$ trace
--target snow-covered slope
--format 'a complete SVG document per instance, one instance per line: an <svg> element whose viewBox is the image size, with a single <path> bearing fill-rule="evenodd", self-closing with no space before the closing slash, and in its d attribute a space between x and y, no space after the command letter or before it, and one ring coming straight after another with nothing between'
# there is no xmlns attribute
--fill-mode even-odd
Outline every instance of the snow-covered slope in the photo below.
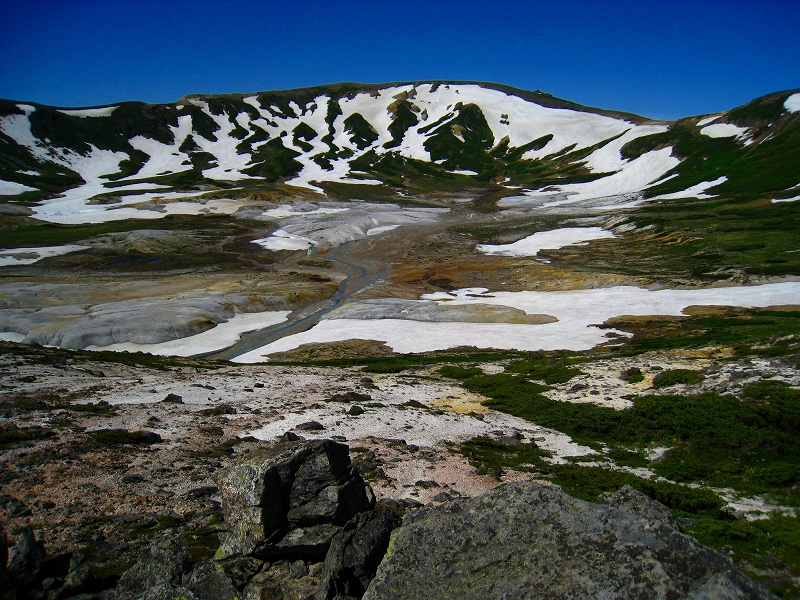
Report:
<svg viewBox="0 0 800 600"><path fill-rule="evenodd" d="M532 93L484 84L423 83L380 86L346 84L294 91L220 96L192 96L170 105L130 103L87 109L60 109L0 100L0 194L41 203L33 208L37 217L54 222L127 218L143 203L163 203L200 196L212 188L255 190L287 186L283 190L335 195L336 185L385 186L401 192L404 187L423 192L436 181L446 181L449 187L496 186L540 204L561 204L607 197L640 197L656 184L660 193L680 194L701 182L684 183L679 166L689 157L675 146L685 140L675 135L676 124L651 122L639 117L578 106L539 92ZM722 148L738 150L769 140L755 131L754 124L722 114L692 122L693 137L702 137ZM798 121L794 93L775 94L785 121Z"/></svg>

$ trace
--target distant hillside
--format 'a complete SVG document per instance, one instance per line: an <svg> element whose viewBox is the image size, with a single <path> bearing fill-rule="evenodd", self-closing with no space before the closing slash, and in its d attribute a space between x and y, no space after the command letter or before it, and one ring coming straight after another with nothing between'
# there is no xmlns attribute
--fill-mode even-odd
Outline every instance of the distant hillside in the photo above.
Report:
<svg viewBox="0 0 800 600"><path fill-rule="evenodd" d="M800 195L800 91L774 93L722 114L659 123L634 115L580 106L546 94L487 84L437 82L375 85L345 83L297 90L210 96L190 95L173 104L153 105L133 101L105 107L70 109L0 100L0 196L27 204L58 196L72 211L87 203L130 204L195 196L218 188L241 194L275 190L351 197L377 187L392 194L427 193L443 189L483 188L493 202L505 196L523 196L546 203L566 203L595 198L698 197L720 194L734 200L791 199Z"/></svg>

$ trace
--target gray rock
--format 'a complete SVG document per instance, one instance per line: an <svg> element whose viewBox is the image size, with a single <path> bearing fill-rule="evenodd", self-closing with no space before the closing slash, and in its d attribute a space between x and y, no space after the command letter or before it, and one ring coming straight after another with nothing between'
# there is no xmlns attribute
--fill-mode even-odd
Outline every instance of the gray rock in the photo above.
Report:
<svg viewBox="0 0 800 600"><path fill-rule="evenodd" d="M249 555L258 545L264 552L264 545L280 541L293 526L328 523L342 525L358 512L374 507L374 497L362 478L350 468L349 448L331 440L316 440L280 443L262 450L232 467L219 478L220 495L226 519L232 526L223 539L217 556L221 558L237 555Z"/></svg>
<svg viewBox="0 0 800 600"><path fill-rule="evenodd" d="M357 515L346 524L333 540L327 554L315 600L331 600L342 596L360 598L363 594L374 575L387 549L392 531L401 524L401 519L389 510L376 510Z"/></svg>
<svg viewBox="0 0 800 600"><path fill-rule="evenodd" d="M678 528L678 523L674 516L667 507L644 494L635 490L630 486L626 485L615 493L605 493L600 495L597 500L597 503L615 507L645 518L651 521L660 521L670 527Z"/></svg>
<svg viewBox="0 0 800 600"><path fill-rule="evenodd" d="M115 591L115 599L120 600L136 599L153 600L159 600L163 598L172 598L184 595L179 590L183 576L189 572L192 566L192 558L183 541L178 537L163 537L155 541L139 562L126 571L122 576ZM194 594L190 592L189 598L195 598Z"/></svg>
<svg viewBox="0 0 800 600"><path fill-rule="evenodd" d="M16 544L8 549L9 557L5 577L11 585L24 586L32 582L39 574L45 562L46 554L43 544L36 540L31 525L26 525L16 536Z"/></svg>
<svg viewBox="0 0 800 600"><path fill-rule="evenodd" d="M512 483L481 497L454 501L442 506L405 514L403 525L393 532L388 552L364 596L365 600L400 598L407 600L515 598L600 598L608 599L693 598L769 598L773 596L736 569L730 560L696 542L659 517L654 520L615 506L589 503L572 498L557 488L531 482ZM624 491L617 500L622 505L632 498L642 511L639 498Z"/></svg>
<svg viewBox="0 0 800 600"><path fill-rule="evenodd" d="M199 600L231 600L239 595L237 590L223 568L214 561L205 561L195 566L189 574L184 577L184 586L193 592Z"/></svg>
<svg viewBox="0 0 800 600"><path fill-rule="evenodd" d="M294 430L301 431L317 431L324 430L324 426L320 423L316 421L311 421L303 423L296 426Z"/></svg>
<svg viewBox="0 0 800 600"><path fill-rule="evenodd" d="M301 559L315 561L320 561L324 559L334 536L341 530L340 526L329 524L321 524L311 526L292 529L278 542L259 545L253 551L253 555L262 560L289 559Z"/></svg>

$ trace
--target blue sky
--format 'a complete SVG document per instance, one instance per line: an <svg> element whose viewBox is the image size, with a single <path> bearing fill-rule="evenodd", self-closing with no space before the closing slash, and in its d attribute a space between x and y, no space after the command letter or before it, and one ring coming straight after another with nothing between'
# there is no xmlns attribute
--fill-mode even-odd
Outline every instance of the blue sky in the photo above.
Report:
<svg viewBox="0 0 800 600"><path fill-rule="evenodd" d="M800 3L796 0L724 1L505 1L431 0L311 1L183 0L177 1L27 0L0 4L0 97L63 106L89 106L128 100L171 102L186 94L243 92L301 87L341 81L379 82L440 79L489 81L543 91L580 103L668 119L729 109L769 92L800 87Z"/></svg>

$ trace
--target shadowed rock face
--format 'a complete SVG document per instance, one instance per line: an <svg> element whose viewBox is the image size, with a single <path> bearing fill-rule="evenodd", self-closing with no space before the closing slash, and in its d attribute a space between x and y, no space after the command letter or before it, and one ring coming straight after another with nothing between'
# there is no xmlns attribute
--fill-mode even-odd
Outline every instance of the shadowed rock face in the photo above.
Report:
<svg viewBox="0 0 800 600"><path fill-rule="evenodd" d="M227 519L233 526L220 548L219 556L256 554L265 559L305 555L324 558L331 539L340 529L333 525L342 525L359 512L370 509L374 504L374 497L369 487L350 465L349 446L328 440L287 442L273 446L235 466L222 476L219 486Z"/></svg>
<svg viewBox="0 0 800 600"><path fill-rule="evenodd" d="M438 508L408 514L402 527L394 531L387 555L366 592L364 600L399 598L406 600L514 598L598 598L611 599L690 598L751 599L772 597L737 570L729 560L680 532L645 496L624 489L620 498L607 499L611 506L590 503L574 499L555 488L531 482L511 484L478 498L454 501Z"/></svg>

